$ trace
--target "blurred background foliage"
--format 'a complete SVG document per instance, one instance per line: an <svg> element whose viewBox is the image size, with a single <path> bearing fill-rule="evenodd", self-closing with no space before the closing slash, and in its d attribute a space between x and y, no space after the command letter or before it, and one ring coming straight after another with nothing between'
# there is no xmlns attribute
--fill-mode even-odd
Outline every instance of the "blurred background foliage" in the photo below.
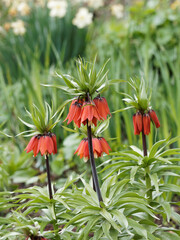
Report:
<svg viewBox="0 0 180 240"><path fill-rule="evenodd" d="M41 185L45 181L43 160L39 157L33 161L32 154L24 155L24 149L29 139L21 136L15 137L21 132L28 129L19 121L19 117L26 119L26 109L31 110L34 102L38 107L44 100L49 103L53 102L54 108L58 108L68 96L58 89L44 87L40 84L53 84L58 83L63 84L56 76L55 72L69 73L73 75L75 71L75 59L80 56L90 61L97 55L97 70L110 57L110 61L107 66L109 79L122 79L127 80L131 77L143 77L152 91L152 106L156 111L162 126L156 133L154 128L148 137L149 149L156 140L167 138L170 134L174 137L180 134L180 113L179 109L180 103L180 67L180 33L180 5L179 1L160 0L138 1L117 1L113 0L101 1L70 1L61 0L65 3L60 6L50 4L52 1L9 1L3 0L0 4L0 110L0 152L0 169L1 173L0 188L13 189L17 187L17 183L30 184L37 181ZM63 121L66 117L68 110L66 106L62 119L54 130L57 136L59 152L57 156L52 156L51 166L54 178L57 182L57 186L62 184L67 176L73 172L82 173L86 168L83 162L73 154L81 139L77 134L66 131L61 125L67 126ZM104 133L113 151L124 149L130 144L141 146L141 141L133 133L132 116L134 112L130 110L113 114L108 128ZM126 107L122 99L122 92L133 94L132 89L125 83L116 83L104 94L108 101L111 112ZM174 145L180 147L180 140ZM29 182L25 180L32 178Z"/></svg>

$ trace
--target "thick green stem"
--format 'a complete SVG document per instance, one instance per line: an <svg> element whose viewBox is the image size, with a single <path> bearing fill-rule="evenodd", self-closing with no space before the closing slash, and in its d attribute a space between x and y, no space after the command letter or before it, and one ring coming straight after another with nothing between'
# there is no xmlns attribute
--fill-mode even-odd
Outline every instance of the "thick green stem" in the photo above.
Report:
<svg viewBox="0 0 180 240"><path fill-rule="evenodd" d="M48 154L45 155L46 163L46 167L48 182L49 196L50 200L53 199L52 188L51 183L50 172L49 159ZM51 207L53 212L54 218L53 222L53 226L55 233L55 239L59 240L60 238L59 234L58 233L59 229L57 223L55 208L55 204L53 200L51 203L52 204Z"/></svg>
<svg viewBox="0 0 180 240"><path fill-rule="evenodd" d="M147 195L149 202L153 201L152 200L152 191L151 180L149 176L149 166L145 168L146 173L145 178L146 183Z"/></svg>
<svg viewBox="0 0 180 240"><path fill-rule="evenodd" d="M93 182L95 186L94 185L98 198L99 202L103 202L103 201L100 189L99 184L96 168L94 157L93 149L92 140L91 126L88 126L88 121L87 119L87 124L88 140L88 145L89 149L90 161L92 172Z"/></svg>
<svg viewBox="0 0 180 240"><path fill-rule="evenodd" d="M53 211L54 215L54 219L55 218L53 222L53 226L55 233L55 239L60 240L60 236L58 232L59 232L59 228L58 228L56 215L55 208L55 204L56 203L52 202Z"/></svg>
<svg viewBox="0 0 180 240"><path fill-rule="evenodd" d="M149 167L148 165L145 169L145 179L147 192L147 196L150 203L152 200L152 191L151 180L149 176ZM147 150L146 137L144 133L144 131L142 131L142 135L143 149L144 156L147 156Z"/></svg>

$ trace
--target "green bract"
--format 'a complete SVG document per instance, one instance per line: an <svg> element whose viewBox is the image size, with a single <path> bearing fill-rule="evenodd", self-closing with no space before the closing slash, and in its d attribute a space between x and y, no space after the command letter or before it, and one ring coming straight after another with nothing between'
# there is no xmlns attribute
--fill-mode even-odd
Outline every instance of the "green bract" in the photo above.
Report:
<svg viewBox="0 0 180 240"><path fill-rule="evenodd" d="M100 137L103 132L108 128L110 119L112 117L110 117L108 118L102 122L100 121L95 128L95 126L92 126L91 130L92 132L92 136L95 137ZM66 131L75 133L79 133L84 136L82 137L87 137L87 127L82 125L81 128L75 127L75 129L72 129L62 125L62 126Z"/></svg>
<svg viewBox="0 0 180 240"><path fill-rule="evenodd" d="M46 101L45 103L45 107L44 107L40 109L35 105L33 105L33 109L31 113L27 110L26 111L32 123L29 123L19 118L21 122L25 124L28 127L32 129L22 132L19 134L18 135L26 133L28 134L25 136L31 136L37 134L44 134L50 132L57 124L60 120L60 118L64 110L64 103L54 114L53 110L53 106L52 109L49 104Z"/></svg>
<svg viewBox="0 0 180 240"><path fill-rule="evenodd" d="M131 108L135 108L140 111L144 112L145 111L149 108L150 108L150 103L151 95L150 93L148 97L148 94L147 89L145 85L145 81L142 77L142 79L136 79L136 81L132 79L131 79L128 81L129 85L133 88L135 92L134 97L133 97L128 94L122 93L122 94L127 97L123 99L127 104L131 105ZM118 109L117 113L119 111ZM125 110L127 109L122 109ZM122 111L121 109L120 111Z"/></svg>
<svg viewBox="0 0 180 240"><path fill-rule="evenodd" d="M60 73L58 74L57 72L57 76L64 80L64 81L67 86L59 85L45 85L43 86L48 86L55 87L61 89L65 91L69 94L71 95L80 96L78 95L85 96L88 92L91 97L95 92L100 93L108 89L107 88L111 81L108 81L107 77L108 71L105 71L105 68L109 60L107 60L97 73L95 67L96 60L96 57L95 56L93 63L87 62L83 59L79 58L76 63L77 67L77 75L78 76L74 77L70 75Z"/></svg>

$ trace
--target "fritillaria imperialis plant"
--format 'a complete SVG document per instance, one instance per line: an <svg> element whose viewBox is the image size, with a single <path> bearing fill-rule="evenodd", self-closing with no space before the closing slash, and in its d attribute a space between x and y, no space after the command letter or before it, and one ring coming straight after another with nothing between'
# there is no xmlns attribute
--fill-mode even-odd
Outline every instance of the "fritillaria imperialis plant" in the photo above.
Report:
<svg viewBox="0 0 180 240"><path fill-rule="evenodd" d="M145 80L142 78L141 80L137 78L137 82L132 79L131 78L128 82L134 90L135 91L134 98L129 95L124 93L124 95L128 97L123 99L126 103L130 105L131 106L127 108L135 108L136 112L133 116L133 120L134 132L135 135L140 135L138 134L142 133L142 138L143 146L144 156L147 156L147 152L146 139L145 135L149 135L149 134L151 130L151 121L155 124L156 128L160 128L160 123L157 116L155 111L154 111L150 105L151 96L148 96L148 89L147 89L145 84Z"/></svg>
<svg viewBox="0 0 180 240"><path fill-rule="evenodd" d="M22 132L27 134L27 136L32 136L25 150L28 154L32 150L35 158L40 151L41 155L41 156L45 156L48 181L49 195L50 199L52 199L53 198L52 191L50 175L49 159L49 155L58 153L57 152L57 147L56 136L53 132L52 134L52 129L56 126L63 112L63 108L61 111L58 116L58 111L54 114L51 108L48 103L45 103L45 108L38 109L38 107L34 105L32 113L31 113L26 110L33 123L34 124L30 124L20 119L25 125L31 128L32 129L24 132Z"/></svg>
<svg viewBox="0 0 180 240"><path fill-rule="evenodd" d="M93 136L92 129L94 126L96 127L99 121L107 120L107 116L111 114L106 99L100 95L108 87L107 72L104 71L107 61L103 66L98 72L96 72L95 65L96 57L92 64L84 61L80 58L77 62L77 78L73 76L62 74L57 75L66 83L67 87L59 85L52 85L66 91L68 94L76 96L71 103L67 117L65 120L69 125L72 121L79 129L82 125L87 126L87 137L83 139L78 148L75 152L86 160L90 159L94 188L98 196L99 202L103 201L99 185L96 169L94 158L102 156L103 152L108 154L110 149L109 145L104 138Z"/></svg>
<svg viewBox="0 0 180 240"><path fill-rule="evenodd" d="M150 135L149 134L151 130L151 121L155 124L156 128L160 128L160 124L157 116L155 112L150 105L151 96L149 95L148 97L148 90L146 87L145 81L142 77L142 79L138 79L135 81L131 78L128 82L135 92L134 97L134 98L129 95L125 94L124 95L128 97L123 99L126 103L130 105L130 108L135 108L136 112L133 116L134 134L136 135L140 135L138 134L142 133L142 137L143 149L144 156L147 156L147 150L146 135ZM150 190L151 186L151 181L149 177L149 169L147 166L146 171L146 177L145 175L147 189L149 189L148 193L147 191L147 197L148 195L150 202L152 199L152 195Z"/></svg>
<svg viewBox="0 0 180 240"><path fill-rule="evenodd" d="M110 147L106 140L102 137L98 137L98 138L93 137L92 140L93 149L94 157L95 158L101 157L103 153L109 154ZM79 146L75 152L74 154L78 153L76 154L79 156L81 157L79 158L84 158L85 163L90 157L89 152L88 142L88 138L84 138L81 142Z"/></svg>

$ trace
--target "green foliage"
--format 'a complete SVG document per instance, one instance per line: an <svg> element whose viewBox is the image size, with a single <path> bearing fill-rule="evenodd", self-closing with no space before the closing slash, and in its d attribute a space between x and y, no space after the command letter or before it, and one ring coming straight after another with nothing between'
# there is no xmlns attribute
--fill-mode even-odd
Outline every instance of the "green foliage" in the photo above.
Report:
<svg viewBox="0 0 180 240"><path fill-rule="evenodd" d="M43 106L42 105L40 109L35 105L33 105L33 109L31 114L27 109L26 111L33 124L28 123L23 120L20 118L19 118L21 122L31 129L21 133L19 134L27 133L31 133L27 135L30 136L37 134L42 134L51 132L53 128L57 125L60 120L61 115L62 116L64 109L64 105L67 103L63 103L55 113L54 112L52 107L52 110L50 106L46 101L45 103L45 107ZM59 112L60 110L60 114ZM55 121L54 119L55 117Z"/></svg>
<svg viewBox="0 0 180 240"><path fill-rule="evenodd" d="M30 160L29 155L24 152L20 153L22 152L10 142L8 142L5 144L0 146L0 189L3 190L12 190L16 188L17 188L17 184L20 184L25 182L28 184L32 183L37 181L38 177L36 177L37 171L37 170L31 168L33 160L32 157Z"/></svg>
<svg viewBox="0 0 180 240"><path fill-rule="evenodd" d="M46 5L44 6L39 6L32 0L30 15L18 17L7 19L9 23L16 21L14 20L22 19L25 23L26 32L23 36L15 35L11 29L6 33L0 35L0 53L0 62L3 72L7 79L11 78L14 82L17 77L21 76L22 72L21 65L24 65L31 69L31 60L37 60L41 63L43 67L47 68L53 64L61 64L61 62L65 63L72 58L79 55L83 55L86 43L86 39L87 29L79 29L72 25L72 19L75 11L69 3L69 5L66 16L63 18L54 18L49 16L49 10ZM23 52L22 49L22 44L23 46ZM5 17L4 24L5 22L6 18Z"/></svg>
<svg viewBox="0 0 180 240"><path fill-rule="evenodd" d="M126 102L126 104L130 105L138 110L143 111L143 112L148 110L147 109L150 107L150 95L148 98L147 93L147 88L145 82L145 81L142 77L141 81L140 79L137 79L136 81L132 79L129 80L128 83L133 89L135 91L134 96L134 98L129 95L129 94L123 93L121 94L125 96L126 97L122 100ZM127 108L125 109L121 109L120 111L126 110ZM130 108L129 106L128 110ZM118 110L116 111L117 112L118 112Z"/></svg>
<svg viewBox="0 0 180 240"><path fill-rule="evenodd" d="M129 178L131 186L131 191L139 193L141 196L146 197L150 205L153 206L153 209L156 214L162 214L164 221L169 221L173 216L173 208L171 207L171 203L179 205L177 204L179 203L173 202L173 195L180 193L179 183L179 179L180 175L178 174L179 168L178 162L179 160L180 149L176 148L168 149L167 147L177 141L180 137L177 137L170 140L169 139L161 140L155 143L152 147L148 153L148 156L143 157L143 152L138 148L134 146L131 146L131 150L126 150L118 152L112 153L111 152L112 158L100 165L105 167L100 171L104 173L103 179L107 179L115 174L121 178Z"/></svg>
<svg viewBox="0 0 180 240"><path fill-rule="evenodd" d="M167 236L171 239L175 238L179 240L179 231L173 228L160 227L153 222L153 219L159 219L154 215L157 211L156 205L150 206L146 198L137 192L132 193L132 187L128 178L121 180L119 175L115 175L107 178L103 183L101 189L104 201L100 207L97 196L91 185L84 181L81 175L76 178L69 177L63 187L54 193L54 199L50 201L47 190L40 187L34 187L25 189L17 190L13 197L12 193L4 192L2 196L3 200L11 197L11 203L6 201L7 206L13 206L17 209L8 214L6 218L0 218L1 223L6 223L0 231L1 239L10 239L10 237L17 236L21 239L21 236L41 236L52 239L66 239L70 238L75 239L104 239L102 238L115 239L162 239ZM173 216L178 219L166 202L161 202L162 211L159 211L159 214L166 214L169 218ZM54 226L54 230L45 230L49 225ZM78 180L82 180L83 186L78 187ZM36 216L32 219L30 217L33 212ZM10 234L8 229L12 229Z"/></svg>
<svg viewBox="0 0 180 240"><path fill-rule="evenodd" d="M125 18L118 21L111 18L105 19L102 25L97 27L97 31L94 31L94 37L90 43L87 48L87 54L92 56L98 52L98 62L100 66L106 59L111 58L108 65L109 69L108 77L117 79L142 78L145 80L146 84L152 91L151 104L156 111L161 123L164 127L158 130L158 139L168 137L171 131L174 138L179 130L179 122L176 122L179 118L178 103L177 105L178 98L177 94L180 74L179 73L179 29L180 25L179 18L179 6L175 9L171 8L170 1L142 1L127 7L125 13ZM132 111L127 111L117 115L111 120L109 134L113 137L117 137L119 143L126 143L126 138L129 144L133 144L138 139L133 135L132 128ZM124 92L132 97L134 92L127 84L117 84L108 89L107 94L111 111L115 111L126 107L121 98L120 93ZM153 132L149 139L151 147L157 133ZM96 42L93 41L96 37Z"/></svg>
<svg viewBox="0 0 180 240"><path fill-rule="evenodd" d="M108 85L113 81L108 81L107 79L107 75L108 71L104 71L108 61L105 62L98 72L96 72L96 68L95 65L96 61L96 57L95 56L93 63L86 62L86 61L80 58L78 59L76 63L77 73L77 77L60 73L56 75L61 78L65 82L66 86L58 85L43 85L46 86L51 87L55 87L67 92L68 94L78 96L80 95L85 97L88 92L91 96L96 93L94 92L100 93L104 91L108 88Z"/></svg>

